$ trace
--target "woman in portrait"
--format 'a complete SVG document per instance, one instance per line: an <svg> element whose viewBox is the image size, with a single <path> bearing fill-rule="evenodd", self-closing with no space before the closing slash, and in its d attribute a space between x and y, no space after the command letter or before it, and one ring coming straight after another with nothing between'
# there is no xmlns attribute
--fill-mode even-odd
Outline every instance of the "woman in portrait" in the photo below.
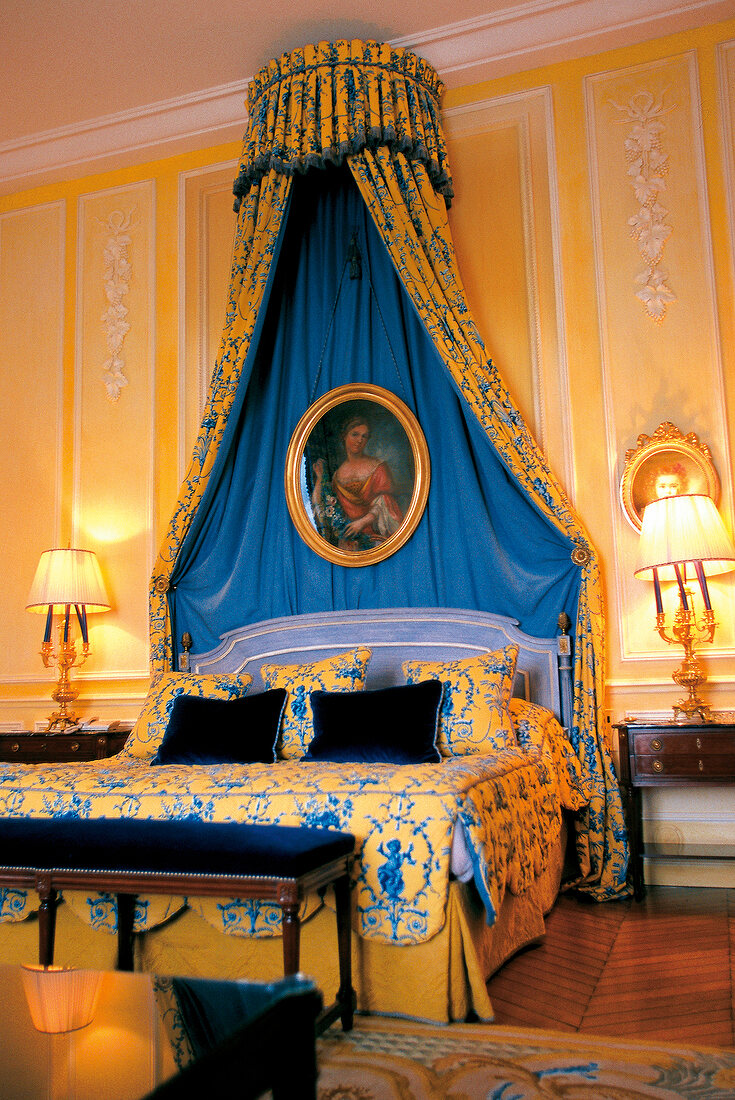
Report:
<svg viewBox="0 0 735 1100"><path fill-rule="evenodd" d="M330 481L325 481L325 462L320 458L313 464L314 482L312 501L322 534L326 525L331 528L333 539L339 548L351 551L359 551L379 545L398 529L403 520L403 513L395 498L393 476L387 463L365 452L370 436L370 426L364 418L355 415L343 424L340 435L345 456Z"/></svg>
<svg viewBox="0 0 735 1100"><path fill-rule="evenodd" d="M667 466L659 467L654 480L652 499L659 499L679 495L685 492L685 470L681 463L677 462Z"/></svg>

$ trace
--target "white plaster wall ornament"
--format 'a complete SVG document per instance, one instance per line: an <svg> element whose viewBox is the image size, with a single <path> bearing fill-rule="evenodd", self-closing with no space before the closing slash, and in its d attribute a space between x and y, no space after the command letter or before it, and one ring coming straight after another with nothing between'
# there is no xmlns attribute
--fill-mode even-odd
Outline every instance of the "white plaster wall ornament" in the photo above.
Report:
<svg viewBox="0 0 735 1100"><path fill-rule="evenodd" d="M675 105L664 107L663 95L657 100L650 91L639 91L625 105L611 104L626 117L618 121L632 123L624 144L629 176L639 208L638 212L628 219L631 235L636 239L646 267L634 277L640 289L635 292L648 314L656 323L663 323L669 303L677 299L669 284L667 271L661 266L666 242L674 229L667 221L669 211L661 204L660 195L666 188L666 178L669 168L669 159L664 151L662 139L665 128L661 117L674 109Z"/></svg>
<svg viewBox="0 0 735 1100"><path fill-rule="evenodd" d="M123 300L129 291L132 268L129 256L130 232L133 227L135 210L113 211L105 220L99 219L109 235L104 245L104 266L103 270L104 290L108 305L101 316L110 355L102 366L102 377L110 400L115 402L119 399L122 388L128 385L123 354L123 344L130 327L128 316L129 311Z"/></svg>

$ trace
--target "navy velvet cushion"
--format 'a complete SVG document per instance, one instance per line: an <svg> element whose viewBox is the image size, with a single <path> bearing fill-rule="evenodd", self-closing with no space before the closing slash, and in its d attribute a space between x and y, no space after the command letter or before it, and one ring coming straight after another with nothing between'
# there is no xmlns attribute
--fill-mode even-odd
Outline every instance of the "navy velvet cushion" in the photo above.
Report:
<svg viewBox="0 0 735 1100"><path fill-rule="evenodd" d="M416 764L441 761L436 742L439 712L444 685L438 680L428 680L421 683L360 692L312 692L310 696L313 714L314 735L303 761L317 761Z"/></svg>
<svg viewBox="0 0 735 1100"><path fill-rule="evenodd" d="M175 700L162 742L151 764L273 763L276 759L275 746L278 737L280 721L286 698L286 689L275 689L258 694L231 699L210 699L187 695L178 696Z"/></svg>
<svg viewBox="0 0 735 1100"><path fill-rule="evenodd" d="M64 815L54 818L0 818L0 867L69 870L150 872L154 873L298 877L354 851L354 835L330 829L312 827L209 822L189 819L160 820L152 819L87 819Z"/></svg>

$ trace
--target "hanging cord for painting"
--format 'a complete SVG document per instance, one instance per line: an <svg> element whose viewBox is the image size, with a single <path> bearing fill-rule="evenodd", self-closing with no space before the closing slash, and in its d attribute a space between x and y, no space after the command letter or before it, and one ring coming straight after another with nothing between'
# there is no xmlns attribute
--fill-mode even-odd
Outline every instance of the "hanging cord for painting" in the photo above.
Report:
<svg viewBox="0 0 735 1100"><path fill-rule="evenodd" d="M324 337L317 370L312 389L310 399L312 403L315 399L329 336L333 324L346 271L349 264L349 279L362 279L362 253L358 244L359 231L356 227L352 232L335 297ZM367 264L368 282L388 347L403 398L408 403L407 393L400 372L390 337L371 276L370 265Z"/></svg>
<svg viewBox="0 0 735 1100"><path fill-rule="evenodd" d="M321 373L327 344L334 320L347 267L350 263L350 278L361 277L361 259L356 239L356 231L353 232L345 260L343 264L328 323L326 328L321 350L317 370L312 387L310 398L310 404L314 402ZM357 253L359 272L357 276L352 274L353 264L351 253L353 246Z"/></svg>
<svg viewBox="0 0 735 1100"><path fill-rule="evenodd" d="M394 367L403 399L410 405L408 397L393 348L389 331L382 313L380 302L373 283L369 266L368 264L368 280L372 297L373 297Z"/></svg>

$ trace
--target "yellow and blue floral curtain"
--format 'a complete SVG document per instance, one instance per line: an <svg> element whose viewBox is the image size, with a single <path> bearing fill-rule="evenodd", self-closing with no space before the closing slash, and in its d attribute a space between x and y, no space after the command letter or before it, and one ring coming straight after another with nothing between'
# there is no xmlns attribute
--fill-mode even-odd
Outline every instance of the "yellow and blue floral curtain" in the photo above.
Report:
<svg viewBox="0 0 735 1100"><path fill-rule="evenodd" d="M267 388L256 355L274 284L295 177L319 168L327 184L330 166L347 164L399 280L432 347L429 369L442 362L465 408L481 431L529 511L557 534L554 552L566 547L567 565L557 567L567 600L574 595L575 691L572 743L594 784L594 798L578 820L577 848L582 870L581 886L600 899L624 893L627 857L620 798L602 722L604 639L601 582L596 552L487 356L469 311L456 263L447 217L453 189L438 108L443 85L431 67L413 54L382 44L344 41L304 47L270 63L253 81L249 93L249 123L235 187L238 221L226 326L194 457L153 576L151 596L152 663L154 670L170 669L175 660L172 636L172 607L179 582L183 600L187 568L206 538L205 520L197 511L202 499L213 495L212 483L252 488L223 457L246 414L246 381L251 395ZM345 606L374 606L375 592L355 589L355 575L370 571L342 569L352 584L338 593ZM208 507L210 528L232 523L232 506ZM323 588L335 598L337 567L318 561L312 568L331 570ZM373 571L389 588L395 561ZM208 567L191 571L190 588L206 582ZM290 611L311 610L290 593ZM489 595L487 610L509 611ZM400 378L399 366L391 345L389 352ZM420 528L413 541L428 537ZM412 394L420 400L417 381Z"/></svg>

